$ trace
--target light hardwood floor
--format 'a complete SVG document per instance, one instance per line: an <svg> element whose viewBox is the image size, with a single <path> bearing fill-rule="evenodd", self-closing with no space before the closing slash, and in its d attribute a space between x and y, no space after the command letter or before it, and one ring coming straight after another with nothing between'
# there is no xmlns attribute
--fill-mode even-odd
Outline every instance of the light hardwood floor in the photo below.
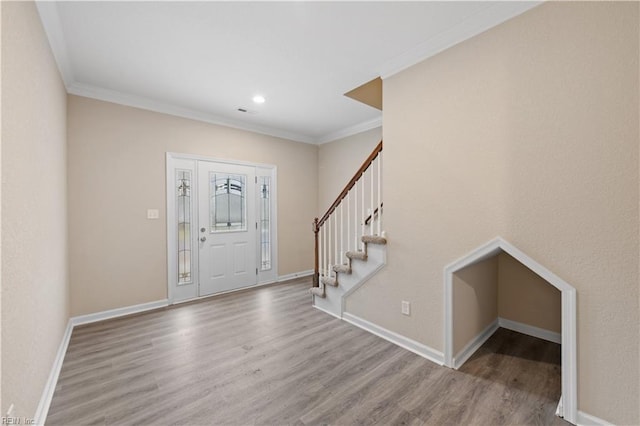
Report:
<svg viewBox="0 0 640 426"><path fill-rule="evenodd" d="M458 371L439 366L375 336L312 308L309 293L310 279L302 279L283 284L212 298L199 302L76 328L73 333L46 423L52 425L115 424L119 425L304 424L460 425L465 424L567 424L553 415L560 395L560 346L501 329Z"/></svg>

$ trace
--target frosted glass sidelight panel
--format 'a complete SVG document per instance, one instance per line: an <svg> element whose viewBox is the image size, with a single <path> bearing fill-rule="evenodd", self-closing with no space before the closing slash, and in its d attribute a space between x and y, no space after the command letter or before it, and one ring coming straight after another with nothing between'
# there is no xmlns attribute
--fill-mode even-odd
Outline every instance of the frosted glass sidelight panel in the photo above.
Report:
<svg viewBox="0 0 640 426"><path fill-rule="evenodd" d="M246 176L216 173L211 172L209 177L210 217L210 232L246 231Z"/></svg>
<svg viewBox="0 0 640 426"><path fill-rule="evenodd" d="M260 194L260 240L261 262L261 270L263 271L271 269L271 237L270 210L271 206L270 201L270 182L271 178L268 176L259 176Z"/></svg>
<svg viewBox="0 0 640 426"><path fill-rule="evenodd" d="M191 283L191 252L192 248L191 233L191 171L185 170L176 170L176 200L178 228L178 285Z"/></svg>

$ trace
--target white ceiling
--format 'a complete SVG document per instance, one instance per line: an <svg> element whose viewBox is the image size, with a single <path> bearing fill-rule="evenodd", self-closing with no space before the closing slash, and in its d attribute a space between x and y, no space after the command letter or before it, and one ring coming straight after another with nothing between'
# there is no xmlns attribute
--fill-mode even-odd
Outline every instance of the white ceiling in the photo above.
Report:
<svg viewBox="0 0 640 426"><path fill-rule="evenodd" d="M321 143L381 125L381 112L344 96L346 92L378 76L386 77L536 6L537 2L137 2L95 1L91 2L39 2L38 8L67 89L71 93L311 143ZM256 94L263 94L268 100L260 106L250 100ZM238 107L248 108L249 113L237 112Z"/></svg>

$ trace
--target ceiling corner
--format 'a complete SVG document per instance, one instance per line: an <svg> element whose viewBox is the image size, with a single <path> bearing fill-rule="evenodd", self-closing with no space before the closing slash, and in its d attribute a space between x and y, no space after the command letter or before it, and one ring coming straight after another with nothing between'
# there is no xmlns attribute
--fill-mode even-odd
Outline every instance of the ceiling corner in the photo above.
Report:
<svg viewBox="0 0 640 426"><path fill-rule="evenodd" d="M543 3L543 1L522 1L512 2L507 1L496 3L481 10L460 23L433 37L385 63L378 69L380 76L383 80L445 50L484 32Z"/></svg>
<svg viewBox="0 0 640 426"><path fill-rule="evenodd" d="M65 39L56 2L52 1L36 1L35 3L45 32L47 36L53 54L63 81L67 89L74 84L74 76L67 52Z"/></svg>

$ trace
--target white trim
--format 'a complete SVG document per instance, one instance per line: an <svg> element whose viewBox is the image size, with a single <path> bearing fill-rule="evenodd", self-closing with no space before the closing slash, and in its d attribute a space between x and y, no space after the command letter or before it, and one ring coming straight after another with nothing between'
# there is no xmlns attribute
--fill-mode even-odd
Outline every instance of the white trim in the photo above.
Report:
<svg viewBox="0 0 640 426"><path fill-rule="evenodd" d="M169 304L171 305L178 305L190 302L201 301L218 296L230 294L258 288L267 286L280 282L278 281L271 280L258 283L254 285L247 286L235 289L209 294L203 296L199 296L181 300Z"/></svg>
<svg viewBox="0 0 640 426"><path fill-rule="evenodd" d="M330 133L320 137L315 140L316 144L320 145L360 133L373 129L381 127L383 122L382 117L382 113L380 113L380 117L367 121L359 123L355 125Z"/></svg>
<svg viewBox="0 0 640 426"><path fill-rule="evenodd" d="M87 324L125 316L144 312L161 308L168 306L168 299L164 299L135 305L108 310L90 314L72 317L70 320L73 326Z"/></svg>
<svg viewBox="0 0 640 426"><path fill-rule="evenodd" d="M311 270L307 270L299 272L292 273L278 276L276 282L281 282L297 278L310 276L313 275L314 271L312 268Z"/></svg>
<svg viewBox="0 0 640 426"><path fill-rule="evenodd" d="M457 370L492 336L499 327L499 318L497 318L475 337L470 341L465 346L453 359L453 368Z"/></svg>
<svg viewBox="0 0 640 426"><path fill-rule="evenodd" d="M452 293L453 281L453 273L463 268L489 258L503 251L510 255L555 287L561 291L562 311L562 391L564 418L571 423L576 424L577 408L577 339L576 290L569 284L511 244L500 237L496 237L459 259L446 266L444 270L444 296L445 300L444 343L444 364L453 368L453 297Z"/></svg>
<svg viewBox="0 0 640 426"><path fill-rule="evenodd" d="M382 249L382 261L376 268L371 270L364 276L360 279L358 283L353 286L348 290L342 294L341 299L341 312L346 314L346 302L347 298L367 282L375 275L385 267L387 262L386 255L386 245ZM370 247L369 250L373 250Z"/></svg>
<svg viewBox="0 0 640 426"><path fill-rule="evenodd" d="M53 1L36 1L35 3L44 29L63 81L67 89L75 80L68 56L64 34L57 7L57 2Z"/></svg>
<svg viewBox="0 0 640 426"><path fill-rule="evenodd" d="M401 347L427 359L439 365L443 365L443 353L423 344L372 323L347 312L343 312L342 319L347 322L382 338Z"/></svg>
<svg viewBox="0 0 640 426"><path fill-rule="evenodd" d="M564 415L564 411L562 401L562 396L561 396L558 403L555 413L556 416L559 417L563 417Z"/></svg>
<svg viewBox="0 0 640 426"><path fill-rule="evenodd" d="M541 1L531 2L501 2L485 8L458 24L440 33L382 65L379 69L379 74L383 80L460 43L523 13L539 5Z"/></svg>
<svg viewBox="0 0 640 426"><path fill-rule="evenodd" d="M250 124L242 121L225 118L203 111L182 107L137 95L129 94L73 81L67 85L67 92L71 94L151 111L213 124L271 136L304 143L315 144L316 140L310 136L265 126Z"/></svg>
<svg viewBox="0 0 640 426"><path fill-rule="evenodd" d="M165 206L167 246L167 284L168 304L173 304L196 300L201 298L233 292L234 290L203 296L197 296L197 273L192 273L193 282L196 286L194 297L190 295L183 299L176 300L175 278L177 267L174 263L175 261L174 254L177 250L177 242L174 236L175 221L174 196L174 182L173 177L175 170L182 168L176 164L181 161L194 161L193 169L192 194L198 193L198 161L202 161L234 165L246 166L271 171L272 185L272 196L273 200L272 207L272 229L273 233L272 240L272 269L276 272L279 264L278 251L278 217L275 213L277 208L278 186L278 169L277 165L230 159L223 159L202 155L165 152L165 189L166 201ZM242 290L298 277L312 274L313 270L291 274L273 279L267 276L265 281L258 282L254 285L243 287L236 290ZM198 222L197 217L199 208L195 207L197 200L197 195L192 200L192 211L194 215L192 221ZM198 271L198 256L193 259L194 270ZM194 246L196 248L198 234L193 232Z"/></svg>
<svg viewBox="0 0 640 426"><path fill-rule="evenodd" d="M166 158L171 160L180 159L189 160L206 161L226 164L248 166L260 168L271 169L277 170L277 166L272 164L263 163L259 163L242 160L221 158L202 155L172 152L166 152Z"/></svg>
<svg viewBox="0 0 640 426"><path fill-rule="evenodd" d="M344 319L342 318L338 315L330 311L320 307L316 305L312 301L312 307L324 313L334 317L340 320ZM313 294L312 297L315 297Z"/></svg>
<svg viewBox="0 0 640 426"><path fill-rule="evenodd" d="M71 320L68 320L67 325L57 352L49 375L34 416L35 425L44 425L56 387L66 353L74 326Z"/></svg>
<svg viewBox="0 0 640 426"><path fill-rule="evenodd" d="M592 415L586 413L582 411L577 411L577 419L575 424L579 426L612 426L613 424L607 421Z"/></svg>
<svg viewBox="0 0 640 426"><path fill-rule="evenodd" d="M562 344L562 335L559 333L522 323L499 317L498 322L499 327L514 331L551 342L558 344Z"/></svg>

